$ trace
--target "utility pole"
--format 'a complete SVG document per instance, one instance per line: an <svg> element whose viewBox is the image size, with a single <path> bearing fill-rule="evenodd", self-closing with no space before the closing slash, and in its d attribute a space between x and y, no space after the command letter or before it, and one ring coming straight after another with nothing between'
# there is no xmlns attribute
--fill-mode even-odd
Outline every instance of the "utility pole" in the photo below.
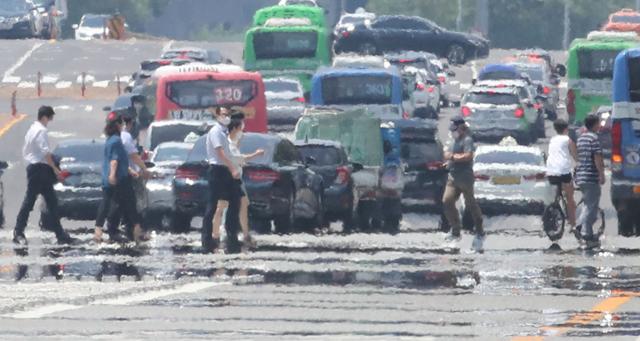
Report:
<svg viewBox="0 0 640 341"><path fill-rule="evenodd" d="M476 0L475 30L479 31L483 36L487 37L489 33L489 13L488 0Z"/></svg>
<svg viewBox="0 0 640 341"><path fill-rule="evenodd" d="M562 42L564 51L565 50L567 50L569 46L570 30L570 0L564 0L564 27L563 42ZM637 1L640 2L640 0Z"/></svg>
<svg viewBox="0 0 640 341"><path fill-rule="evenodd" d="M462 0L458 0L458 13L456 19L456 29L458 32L462 31Z"/></svg>

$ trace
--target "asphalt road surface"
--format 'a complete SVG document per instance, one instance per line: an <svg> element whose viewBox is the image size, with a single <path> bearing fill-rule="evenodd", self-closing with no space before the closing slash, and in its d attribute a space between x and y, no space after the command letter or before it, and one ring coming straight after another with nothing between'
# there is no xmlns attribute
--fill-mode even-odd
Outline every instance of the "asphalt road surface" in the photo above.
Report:
<svg viewBox="0 0 640 341"><path fill-rule="evenodd" d="M19 154L23 137L40 104L54 105L58 114L49 127L52 140L100 136L104 117L100 108L111 103L105 100L60 98L41 100L23 100L18 103L19 111L28 115L9 129L0 129L0 158L12 163L4 178L7 225L0 233L0 340L23 339L246 339L267 340L308 339L427 339L540 340L549 336L586 337L611 340L634 340L640 333L638 287L640 283L639 240L616 237L616 226L607 186L602 201L607 217L607 229L601 253L580 251L577 242L567 235L556 248L544 237L539 216L487 216L485 252L470 252L472 235L464 235L458 246L446 246L435 214L406 214L399 235L371 234L341 235L337 225L325 233L257 236L257 251L235 255L205 255L198 252L200 234L196 229L185 235L154 233L151 241L141 246L94 245L91 241L93 221L62 221L66 229L86 243L72 248L56 246L53 235L39 230L35 212L26 231L30 244L26 253L13 250L11 231L25 187L24 165ZM56 81L73 81L80 71L92 72L98 81L135 71L140 59L156 57L169 42L65 42L3 41L0 45L0 70L6 81L29 82L37 72L59 75ZM469 84L474 72L487 62L500 60L509 51L493 51L491 58L456 69L461 85ZM242 49L238 44L209 44L238 62ZM441 136L446 139L447 120L460 109L446 108L441 115ZM0 112L9 106L4 98L0 104ZM556 58L563 61L564 53L556 53ZM553 136L549 122L547 136ZM546 139L538 143L544 149Z"/></svg>

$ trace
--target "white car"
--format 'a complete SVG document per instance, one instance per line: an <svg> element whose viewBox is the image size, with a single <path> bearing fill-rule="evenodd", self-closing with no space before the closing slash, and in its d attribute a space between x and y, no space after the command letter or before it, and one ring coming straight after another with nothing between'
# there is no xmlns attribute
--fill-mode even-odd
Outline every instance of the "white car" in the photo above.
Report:
<svg viewBox="0 0 640 341"><path fill-rule="evenodd" d="M391 66L389 62L385 60L385 58L381 56L369 55L345 54L342 54L334 57L332 67L337 68L387 68Z"/></svg>
<svg viewBox="0 0 640 341"><path fill-rule="evenodd" d="M301 83L297 79L281 77L282 78L268 78L264 79L265 89L265 95L267 102L267 113L269 128L274 131L292 130L298 120L304 111L305 105L304 91Z"/></svg>
<svg viewBox="0 0 640 341"><path fill-rule="evenodd" d="M103 39L108 36L109 32L107 25L107 21L110 16L108 15L104 15L86 14L82 16L79 24L75 24L72 26L75 31L75 40L85 40Z"/></svg>
<svg viewBox="0 0 640 341"><path fill-rule="evenodd" d="M448 107L452 105L459 106L462 96L462 91L460 88L460 82L451 79L456 76L455 72L449 69L449 65L435 58L429 60L430 64L434 67L439 83L440 81L441 102L443 107Z"/></svg>
<svg viewBox="0 0 640 341"><path fill-rule="evenodd" d="M554 200L555 191L546 178L546 164L545 155L538 146L521 146L510 136L501 141L499 145L484 145L478 146L474 156L475 196L484 213L491 214L499 214L505 211L530 214L535 213L542 214L544 207Z"/></svg>
<svg viewBox="0 0 640 341"><path fill-rule="evenodd" d="M347 13L343 14L336 25L333 33L337 36L343 32L347 32L353 30L356 25L364 23L367 21L373 21L376 17L375 13L367 12L363 8L359 8L353 13Z"/></svg>
<svg viewBox="0 0 640 341"><path fill-rule="evenodd" d="M435 84L431 83L425 70L417 67L407 66L402 69L403 91L403 107L410 117L426 118L437 119L440 108L440 88Z"/></svg>
<svg viewBox="0 0 640 341"><path fill-rule="evenodd" d="M319 7L316 1L314 0L280 0L278 4L280 6L301 5L313 7Z"/></svg>

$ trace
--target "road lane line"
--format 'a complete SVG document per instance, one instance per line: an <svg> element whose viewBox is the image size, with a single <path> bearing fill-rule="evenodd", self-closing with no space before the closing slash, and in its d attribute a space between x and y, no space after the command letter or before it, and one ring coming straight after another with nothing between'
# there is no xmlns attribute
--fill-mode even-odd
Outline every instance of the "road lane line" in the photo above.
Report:
<svg viewBox="0 0 640 341"><path fill-rule="evenodd" d="M1 137L5 134L15 125L19 122L26 118L26 114L21 114L15 117L2 127L0 127L0 137Z"/></svg>
<svg viewBox="0 0 640 341"><path fill-rule="evenodd" d="M545 336L521 336L512 338L513 341L541 341L548 337L558 337L565 334L575 327L579 326L583 326L600 319L606 314L614 312L621 306L626 303L634 297L640 297L640 293L618 291L614 291L612 294L616 296L611 296L598 303L596 306L592 307L590 311L576 314L572 316L569 320L560 325L554 326L544 326L539 329Z"/></svg>
<svg viewBox="0 0 640 341"><path fill-rule="evenodd" d="M171 40L169 41L163 45L162 52L162 53L166 52L170 49L171 49L172 46L175 41L173 40Z"/></svg>
<svg viewBox="0 0 640 341"><path fill-rule="evenodd" d="M8 81L16 78L14 76L13 78L13 73L26 62L26 61L35 51L36 50L44 44L44 42L39 42L35 44L34 44L31 49L26 52L20 59L5 72L3 78L2 82L10 82Z"/></svg>
<svg viewBox="0 0 640 341"><path fill-rule="evenodd" d="M20 312L7 314L3 315L4 317L18 319L38 319L53 314L67 311L76 310L90 306L105 305L112 305L121 306L135 304L160 298L173 295L188 294L196 293L200 291L218 286L227 285L232 285L232 282L192 282L173 288L163 288L158 290L132 294L110 299L101 299L95 300L83 305L66 304L58 303L43 306Z"/></svg>

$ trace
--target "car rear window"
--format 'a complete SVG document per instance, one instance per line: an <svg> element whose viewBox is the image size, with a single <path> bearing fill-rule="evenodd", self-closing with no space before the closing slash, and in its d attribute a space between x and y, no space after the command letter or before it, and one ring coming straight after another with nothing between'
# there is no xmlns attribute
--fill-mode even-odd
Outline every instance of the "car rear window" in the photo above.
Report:
<svg viewBox="0 0 640 341"><path fill-rule="evenodd" d="M249 154L253 153L259 149L263 149L265 152L263 155L252 159L247 162L251 164L268 165L272 163L274 159L274 155L275 143L272 141L260 136L253 136L249 135L244 137L241 141L239 147L241 154Z"/></svg>
<svg viewBox="0 0 640 341"><path fill-rule="evenodd" d="M493 80L514 79L520 79L520 76L515 74L511 71L494 71L490 72L484 72L480 75L479 80Z"/></svg>
<svg viewBox="0 0 640 341"><path fill-rule="evenodd" d="M613 75L613 70L615 59L620 51L621 50L580 50L578 54L579 73L581 78L596 79L612 79Z"/></svg>
<svg viewBox="0 0 640 341"><path fill-rule="evenodd" d="M324 146L301 146L297 148L304 159L311 157L315 159L317 166L328 166L339 165L343 163L342 154L339 149L334 147Z"/></svg>
<svg viewBox="0 0 640 341"><path fill-rule="evenodd" d="M104 141L84 144L64 145L57 147L53 154L62 159L67 159L71 162L88 163L98 163L103 161L104 155Z"/></svg>
<svg viewBox="0 0 640 341"><path fill-rule="evenodd" d="M148 150L152 150L162 143L169 142L184 142L185 139L189 134L194 133L200 135L205 134L211 128L207 125L200 126L180 123L168 125L160 125L152 126L150 133Z"/></svg>
<svg viewBox="0 0 640 341"><path fill-rule="evenodd" d="M280 81L266 81L264 82L265 86L265 91L274 92L298 92L299 90L298 84L296 82Z"/></svg>
<svg viewBox="0 0 640 341"><path fill-rule="evenodd" d="M413 162L417 161L422 162L438 161L442 160L442 148L438 144L433 141L426 141L418 139L403 139L401 143L401 157L408 162Z"/></svg>
<svg viewBox="0 0 640 341"><path fill-rule="evenodd" d="M489 164L517 164L540 165L544 162L542 156L531 153L511 151L491 151L485 153L477 154L474 162L478 163Z"/></svg>
<svg viewBox="0 0 640 341"><path fill-rule="evenodd" d="M497 93L483 92L473 92L466 95L465 102L470 103L486 104L501 105L515 105L519 104L519 98L514 94Z"/></svg>
<svg viewBox="0 0 640 341"><path fill-rule="evenodd" d="M322 81L322 92L324 104L329 105L370 104L391 104L392 98L392 77L387 75L382 76L360 75L353 76L341 76L325 77Z"/></svg>
<svg viewBox="0 0 640 341"><path fill-rule="evenodd" d="M157 150L156 156L155 154L154 158L154 162L179 161L184 162L187 158L189 154L190 150L189 148L181 147L162 147Z"/></svg>

